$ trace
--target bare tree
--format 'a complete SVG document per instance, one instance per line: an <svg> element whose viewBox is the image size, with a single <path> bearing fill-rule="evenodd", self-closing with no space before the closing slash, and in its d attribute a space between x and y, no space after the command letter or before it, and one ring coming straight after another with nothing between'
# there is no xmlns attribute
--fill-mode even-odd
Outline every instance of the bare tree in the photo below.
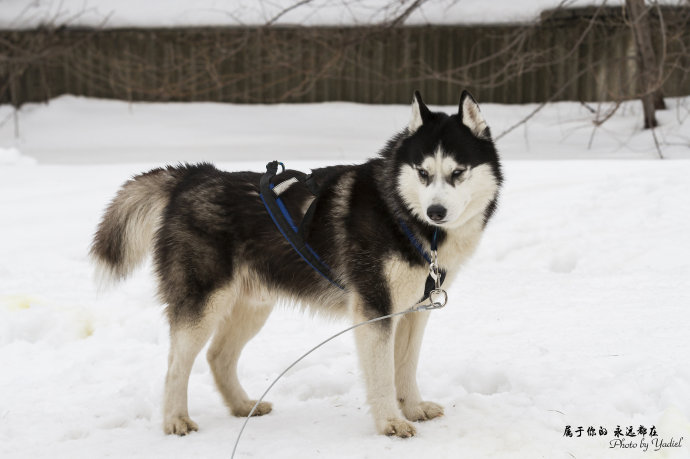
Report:
<svg viewBox="0 0 690 459"><path fill-rule="evenodd" d="M646 7L643 0L626 0L626 8L630 18L630 26L634 36L637 52L637 64L643 110L645 128L653 128L658 125L654 110L666 108L659 83L662 79L660 73L661 68L656 60L649 22L649 14L650 8Z"/></svg>

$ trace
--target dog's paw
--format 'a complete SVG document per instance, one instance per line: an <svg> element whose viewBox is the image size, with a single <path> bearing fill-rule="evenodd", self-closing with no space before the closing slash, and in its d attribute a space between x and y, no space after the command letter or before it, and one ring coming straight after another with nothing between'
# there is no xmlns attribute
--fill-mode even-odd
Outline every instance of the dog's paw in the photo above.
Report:
<svg viewBox="0 0 690 459"><path fill-rule="evenodd" d="M443 415L444 411L442 406L433 402L424 401L412 406L408 405L401 408L406 418L411 421L426 421Z"/></svg>
<svg viewBox="0 0 690 459"><path fill-rule="evenodd" d="M248 417L257 400L247 400L242 402L237 406L233 407L231 411L234 416L243 417ZM272 410L272 404L269 402L261 401L252 415L253 416L261 416L270 413Z"/></svg>
<svg viewBox="0 0 690 459"><path fill-rule="evenodd" d="M198 431L198 425L187 416L178 416L169 419L164 422L164 432L167 434L174 434L182 436L186 435L193 431Z"/></svg>
<svg viewBox="0 0 690 459"><path fill-rule="evenodd" d="M414 426L410 423L404 420L395 418L393 419L388 419L380 430L382 434L389 436L395 436L403 438L408 438L416 435L416 430Z"/></svg>

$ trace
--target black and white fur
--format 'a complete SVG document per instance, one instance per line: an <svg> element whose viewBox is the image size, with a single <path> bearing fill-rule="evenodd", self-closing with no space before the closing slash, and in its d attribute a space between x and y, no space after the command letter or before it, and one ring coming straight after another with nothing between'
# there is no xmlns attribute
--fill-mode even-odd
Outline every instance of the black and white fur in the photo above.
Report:
<svg viewBox="0 0 690 459"><path fill-rule="evenodd" d="M232 415L247 417L254 403L239 383L236 365L244 345L261 329L276 302L294 303L324 314L349 316L355 323L409 308L422 298L429 267L401 228L400 220L412 231L428 253L434 229L438 228L438 255L441 268L447 271L444 287L450 286L463 262L474 252L485 226L495 210L502 176L498 157L489 130L474 99L464 91L457 115L430 112L416 92L409 126L390 140L379 156L360 165L328 167L312 171L321 189L307 239L346 290L339 290L314 271L297 255L275 226L259 198L259 172L223 172L208 164L169 166L144 173L125 183L108 207L94 237L91 253L104 277L114 280L125 279L152 249L160 298L167 304L171 341L164 399L164 432L184 435L199 428L188 416L187 389L190 370L198 353L212 336L207 355L216 383ZM407 437L416 434L412 421L424 421L444 414L442 406L422 399L416 380L419 352L428 312L418 312L355 329L356 344L366 385L367 397L378 433ZM281 195L292 215L299 220L312 200L311 194L301 185L293 185ZM301 172L288 170L276 177L276 181L303 176ZM271 404L263 401L255 414L262 415L271 411Z"/></svg>

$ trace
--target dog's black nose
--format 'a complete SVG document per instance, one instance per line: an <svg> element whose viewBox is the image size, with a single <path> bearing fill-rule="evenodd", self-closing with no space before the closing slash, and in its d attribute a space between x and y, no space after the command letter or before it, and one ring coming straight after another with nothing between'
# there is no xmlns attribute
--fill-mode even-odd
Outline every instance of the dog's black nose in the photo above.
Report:
<svg viewBox="0 0 690 459"><path fill-rule="evenodd" d="M436 222L442 221L445 217L447 213L447 209L440 205L431 205L427 210L427 214L430 219Z"/></svg>

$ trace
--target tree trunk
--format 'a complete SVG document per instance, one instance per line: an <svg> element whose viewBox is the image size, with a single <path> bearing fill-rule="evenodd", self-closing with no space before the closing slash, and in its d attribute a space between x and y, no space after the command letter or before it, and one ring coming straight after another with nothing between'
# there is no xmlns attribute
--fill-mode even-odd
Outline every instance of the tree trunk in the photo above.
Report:
<svg viewBox="0 0 690 459"><path fill-rule="evenodd" d="M644 129L657 127L657 121L655 115L655 109L665 108L663 97L660 87L661 81L652 42L648 16L649 10L645 7L644 0L626 0L626 6L631 24L631 28L634 36L637 50L638 73L644 116Z"/></svg>

